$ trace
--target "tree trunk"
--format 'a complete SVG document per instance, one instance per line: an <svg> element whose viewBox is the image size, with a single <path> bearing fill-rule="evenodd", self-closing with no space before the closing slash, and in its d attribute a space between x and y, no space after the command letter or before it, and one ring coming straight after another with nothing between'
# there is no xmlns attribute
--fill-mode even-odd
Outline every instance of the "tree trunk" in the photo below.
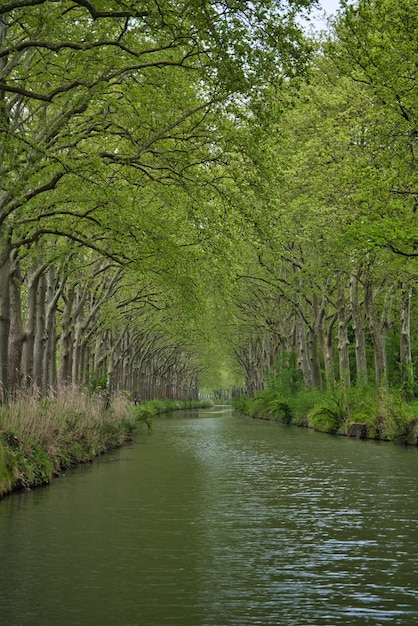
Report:
<svg viewBox="0 0 418 626"><path fill-rule="evenodd" d="M334 351L334 346L333 331L335 323L337 320L337 312L331 318L328 324L327 331L323 335L323 346L324 360L326 383L327 388L331 387L335 381Z"/></svg>
<svg viewBox="0 0 418 626"><path fill-rule="evenodd" d="M75 309L73 315L73 336L74 334L72 345L72 370L71 377L73 384L78 385L82 378L81 361L82 357L83 339L86 328L86 324L84 307L87 299L87 293L86 289L83 293L78 285L75 291Z"/></svg>
<svg viewBox="0 0 418 626"><path fill-rule="evenodd" d="M324 310L322 304L320 307L317 296L314 292L312 299L312 322L309 331L309 342L310 348L309 352L310 360L310 366L313 387L317 389L322 389L322 378L319 354L320 335Z"/></svg>
<svg viewBox="0 0 418 626"><path fill-rule="evenodd" d="M339 361L340 381L344 383L348 388L351 384L350 371L349 354L348 349L349 343L347 327L348 327L349 315L346 308L346 302L344 286L341 284L341 280L339 280L338 289L337 311L338 319L338 345Z"/></svg>
<svg viewBox="0 0 418 626"><path fill-rule="evenodd" d="M414 378L411 345L410 326L411 304L412 290L410 286L402 283L401 301L400 322L400 357L402 381L402 385L406 399L411 399L414 394Z"/></svg>
<svg viewBox="0 0 418 626"><path fill-rule="evenodd" d="M353 323L353 327L355 339L355 346L356 368L357 384L364 385L368 383L368 373L366 351L365 326L365 316L360 307L358 288L359 286L360 270L355 275L350 276L350 292L351 310Z"/></svg>
<svg viewBox="0 0 418 626"><path fill-rule="evenodd" d="M0 403L6 402L8 398L9 388L8 353L9 347L10 319L11 315L10 304L10 260L9 251L5 243L0 235Z"/></svg>
<svg viewBox="0 0 418 626"><path fill-rule="evenodd" d="M21 289L22 281L22 276L20 268L20 263L17 254L12 253L11 258L10 302L11 316L9 346L9 365L10 389L14 398L19 390L21 382L21 364L23 347L24 335L22 315Z"/></svg>
<svg viewBox="0 0 418 626"><path fill-rule="evenodd" d="M371 278L366 276L365 285L365 308L374 350L375 373L376 381L378 387L387 387L387 369L386 346L386 338L389 327L388 313L386 309L382 312L381 322L379 322L374 299L373 290L373 284Z"/></svg>
<svg viewBox="0 0 418 626"><path fill-rule="evenodd" d="M41 274L44 270L44 266L34 267L27 277L27 293L26 316L25 332L22 359L23 384L26 389L30 389L34 381L33 373L36 324L37 298L38 292L38 285Z"/></svg>
<svg viewBox="0 0 418 626"><path fill-rule="evenodd" d="M63 387L71 383L71 372L73 330L73 321L72 316L74 301L74 285L71 285L63 295L64 304L61 325L60 352L59 386Z"/></svg>
<svg viewBox="0 0 418 626"><path fill-rule="evenodd" d="M306 334L305 323L300 313L297 313L297 318L296 322L297 328L298 350L298 364L301 370L303 377L305 385L312 386L312 378L309 360L307 347L306 340Z"/></svg>
<svg viewBox="0 0 418 626"><path fill-rule="evenodd" d="M44 272L39 278L36 300L35 327L34 349L33 364L33 379L37 390L42 391L42 385L43 377L42 373L45 342L45 334L46 312L45 306L46 302L46 278Z"/></svg>
<svg viewBox="0 0 418 626"><path fill-rule="evenodd" d="M8 367L9 349L10 317L11 313L10 308L10 257L11 251L9 237L7 230L7 214L0 214L0 403L7 401L9 390L9 372ZM3 171L3 165L7 147L5 140L9 126L9 117L4 90L0 89L0 128L4 130L0 144L0 172ZM8 29L8 15L6 14L0 20L0 45L5 48ZM4 77L4 70L8 62L8 55L3 55L0 59L0 75ZM3 180L0 180L0 206L7 198L8 192L4 190Z"/></svg>
<svg viewBox="0 0 418 626"><path fill-rule="evenodd" d="M56 316L58 301L61 290L59 286L59 281L56 276L54 268L50 267L48 271L47 279L46 302L45 339L44 343L43 370L43 381L42 386L45 392L56 391L57 379L56 357L57 341Z"/></svg>

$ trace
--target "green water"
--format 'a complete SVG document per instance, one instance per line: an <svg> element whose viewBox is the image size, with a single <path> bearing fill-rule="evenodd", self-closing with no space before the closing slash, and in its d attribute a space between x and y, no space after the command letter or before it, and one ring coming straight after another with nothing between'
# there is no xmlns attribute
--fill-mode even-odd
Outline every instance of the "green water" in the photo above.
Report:
<svg viewBox="0 0 418 626"><path fill-rule="evenodd" d="M401 624L407 626L418 625L418 455L416 449L346 439L236 416L229 408L157 418L150 434L142 430L135 445L108 454L91 465L72 470L48 487L0 500L0 624L6 626L209 626L278 625L289 626Z"/></svg>

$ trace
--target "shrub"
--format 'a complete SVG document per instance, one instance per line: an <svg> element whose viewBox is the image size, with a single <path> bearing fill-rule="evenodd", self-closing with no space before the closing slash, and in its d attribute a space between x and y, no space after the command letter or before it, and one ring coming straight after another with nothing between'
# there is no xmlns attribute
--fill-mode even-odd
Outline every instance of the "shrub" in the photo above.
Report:
<svg viewBox="0 0 418 626"><path fill-rule="evenodd" d="M378 417L382 437L387 439L396 443L417 443L418 425L418 417L416 417L416 412L413 405L408 405L404 402L402 390L389 392L383 388L379 390L378 399L379 413Z"/></svg>
<svg viewBox="0 0 418 626"><path fill-rule="evenodd" d="M294 396L289 397L289 405L291 409L293 417L292 422L297 425L302 426L308 426L308 416L313 409L320 401L322 394L319 390L311 389L307 390L304 390Z"/></svg>
<svg viewBox="0 0 418 626"><path fill-rule="evenodd" d="M284 397L292 397L302 392L305 388L303 377L300 369L297 364L297 353L290 351L280 355L273 372L272 371L266 382L266 389L273 390L278 395Z"/></svg>
<svg viewBox="0 0 418 626"><path fill-rule="evenodd" d="M278 420L284 423L290 423L292 418L292 413L289 405L284 398L271 389L259 391L253 399L248 398L248 396L242 396L234 398L232 402L235 409L244 414L259 418L269 418Z"/></svg>
<svg viewBox="0 0 418 626"><path fill-rule="evenodd" d="M289 424L292 418L292 412L290 406L284 398L273 389L268 389L257 392L257 393L250 408L250 411L253 416L260 417L269 417L283 422Z"/></svg>
<svg viewBox="0 0 418 626"><path fill-rule="evenodd" d="M351 412L348 401L347 394L347 387L343 384L335 384L331 390L322 394L320 403L314 406L308 416L308 422L314 429L329 433L337 433L340 428L351 418Z"/></svg>
<svg viewBox="0 0 418 626"><path fill-rule="evenodd" d="M0 433L0 497L11 490L14 484L17 479L18 473L16 460L10 448L4 440L4 433Z"/></svg>
<svg viewBox="0 0 418 626"><path fill-rule="evenodd" d="M241 413L245 415L250 415L250 409L252 401L251 400L247 395L241 395L241 396L233 398L232 400L232 404L235 409Z"/></svg>

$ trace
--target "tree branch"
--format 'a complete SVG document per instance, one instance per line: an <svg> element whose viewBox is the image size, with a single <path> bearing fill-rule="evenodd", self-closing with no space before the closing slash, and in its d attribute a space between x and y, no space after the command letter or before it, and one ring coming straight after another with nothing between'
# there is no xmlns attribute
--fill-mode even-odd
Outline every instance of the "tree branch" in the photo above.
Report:
<svg viewBox="0 0 418 626"><path fill-rule="evenodd" d="M92 2L88 2L88 0L73 0L73 5L85 8L94 20L102 18L127 18L132 17L139 18L143 18L148 16L150 12L129 10L119 11L103 11L97 10ZM15 0L0 7L0 15L8 13L16 9L21 8L30 7L42 4L47 4L47 0Z"/></svg>

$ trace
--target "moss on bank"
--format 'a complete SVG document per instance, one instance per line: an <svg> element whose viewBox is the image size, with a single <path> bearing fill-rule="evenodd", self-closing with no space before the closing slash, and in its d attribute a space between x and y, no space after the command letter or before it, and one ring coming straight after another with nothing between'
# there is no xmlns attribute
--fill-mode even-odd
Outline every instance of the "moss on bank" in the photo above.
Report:
<svg viewBox="0 0 418 626"><path fill-rule="evenodd" d="M122 395L114 396L110 401L106 396L68 393L57 398L40 400L28 399L19 401L7 406L0 407L0 497L15 490L27 489L46 484L71 466L92 461L95 457L113 448L119 447L131 441L138 428L144 425L149 428L155 415L181 409L187 409L202 406L199 402L185 401L181 402L165 400L148 402L135 406Z"/></svg>
<svg viewBox="0 0 418 626"><path fill-rule="evenodd" d="M399 393L368 387L346 387L341 384L336 384L333 388L325 392L315 390L301 391L286 399L278 390L270 389L259 392L253 399L243 396L234 400L234 407L242 413L255 418L275 420L284 423L308 427L321 432L367 439L381 440L410 445L418 445L418 402L406 402Z"/></svg>

